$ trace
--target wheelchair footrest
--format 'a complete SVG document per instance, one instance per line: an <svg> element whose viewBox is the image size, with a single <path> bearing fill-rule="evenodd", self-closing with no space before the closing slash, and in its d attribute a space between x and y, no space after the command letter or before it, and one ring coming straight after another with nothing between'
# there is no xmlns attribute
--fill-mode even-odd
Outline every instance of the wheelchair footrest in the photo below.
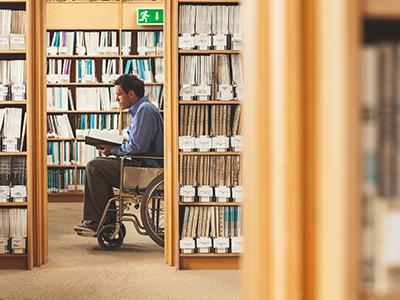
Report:
<svg viewBox="0 0 400 300"><path fill-rule="evenodd" d="M95 232L91 231L76 231L79 236L86 237L96 237Z"/></svg>

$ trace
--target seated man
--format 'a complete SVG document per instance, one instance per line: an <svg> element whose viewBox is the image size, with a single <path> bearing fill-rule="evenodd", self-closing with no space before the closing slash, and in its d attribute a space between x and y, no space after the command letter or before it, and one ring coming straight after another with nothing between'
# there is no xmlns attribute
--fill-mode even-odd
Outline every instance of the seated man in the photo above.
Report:
<svg viewBox="0 0 400 300"><path fill-rule="evenodd" d="M115 81L116 89L117 101L122 109L129 109L132 119L127 132L129 138L120 146L115 146L108 144L102 145L98 145L97 149L105 156L113 155L120 156L131 154L150 154L163 156L163 121L157 109L153 104L149 102L148 97L144 95L144 83L134 75L122 75ZM113 197L113 187L119 187L120 179L120 160L106 157L97 157L89 162L86 167L86 177L85 181L83 221L80 225L74 227L75 231L79 232L86 231L96 231L98 225L108 200ZM134 163L137 166L162 167L162 161L150 160L145 160L142 164Z"/></svg>

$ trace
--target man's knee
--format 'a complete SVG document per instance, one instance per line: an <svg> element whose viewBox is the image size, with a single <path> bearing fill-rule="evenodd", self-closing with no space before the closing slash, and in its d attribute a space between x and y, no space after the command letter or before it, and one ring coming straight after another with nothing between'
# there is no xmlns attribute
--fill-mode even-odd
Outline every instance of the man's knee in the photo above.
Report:
<svg viewBox="0 0 400 300"><path fill-rule="evenodd" d="M89 173L93 173L97 170L98 170L100 163L101 165L102 160L97 157L87 163L86 167L86 171Z"/></svg>

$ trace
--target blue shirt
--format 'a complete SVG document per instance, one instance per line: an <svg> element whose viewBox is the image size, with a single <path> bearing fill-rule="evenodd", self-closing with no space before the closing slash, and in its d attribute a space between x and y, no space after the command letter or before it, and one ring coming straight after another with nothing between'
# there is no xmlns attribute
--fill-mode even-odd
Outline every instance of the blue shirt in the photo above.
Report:
<svg viewBox="0 0 400 300"><path fill-rule="evenodd" d="M131 154L153 154L159 156L163 156L163 121L160 114L155 106L148 101L148 97L144 96L139 101L129 108L129 112L133 118L127 131L128 139L120 146L113 146L110 154L120 156ZM151 167L159 167L163 165L161 160L158 162L154 160L146 160L145 165Z"/></svg>

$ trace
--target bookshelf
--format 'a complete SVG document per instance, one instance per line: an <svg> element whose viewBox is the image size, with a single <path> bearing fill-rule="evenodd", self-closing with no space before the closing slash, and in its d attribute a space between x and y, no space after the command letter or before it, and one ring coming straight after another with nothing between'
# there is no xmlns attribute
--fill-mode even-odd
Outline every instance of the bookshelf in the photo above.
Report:
<svg viewBox="0 0 400 300"><path fill-rule="evenodd" d="M230 269L239 267L240 253L230 253L230 250L225 253L215 253L216 247L207 253L200 253L199 240L193 253L188 253L181 248L181 237L185 221L184 214L199 211L199 216L203 214L229 210L238 211L242 209L243 203L239 202L216 202L216 198L210 198L205 202L200 202L202 184L195 187L199 198L195 197L187 199L183 196L182 191L185 171L179 170L191 168L199 177L203 168L196 164L196 167L189 167L194 161L199 162L208 159L215 161L219 160L227 162L232 159L241 160L242 151L238 150L234 151L230 148L222 149L206 148L202 150L198 148L192 148L188 152L181 147L186 136L194 137L200 141L204 125L204 135L210 137L218 134L208 132L208 113L210 116L209 125L215 130L211 122L217 111L227 117L220 124L230 124L227 110L231 113L231 118L235 111L240 112L241 100L235 99L232 92L231 97L225 98L216 97L214 93L204 97L196 96L192 99L185 97L180 94L182 76L180 72L182 68L183 58L203 60L207 62L218 55L228 57L241 54L241 50L232 50L229 46L223 50L214 49L210 44L202 50L181 48L178 42L180 34L179 29L180 7L190 5L203 6L201 5L224 6L231 5L238 7L240 1L204 1L172 1L165 4L166 25L165 34L167 43L166 54L166 59L168 71L166 84L167 97L171 100L165 108L164 114L166 125L166 144L172 146L172 151L168 151L165 158L166 168L173 171L165 174L167 199L172 199L167 205L169 226L166 236L166 261L178 269ZM192 122L201 129L195 133L188 131L186 135L186 124ZM192 226L200 228L209 221L204 219ZM209 176L213 176L213 167L207 165L203 170L208 170ZM220 176L222 180L229 177L230 171ZM212 184L213 196L217 195ZM198 230L197 236L203 236ZM206 237L210 235L206 228Z"/></svg>
<svg viewBox="0 0 400 300"><path fill-rule="evenodd" d="M27 116L26 128L24 136L19 130L16 150L7 152L5 148L6 142L3 137L8 136L6 130L7 118L3 116L2 125L2 145L0 156L2 163L2 188L0 206L2 220L9 220L9 228L0 229L2 241L0 256L0 269L31 269L36 263L37 254L34 250L41 246L34 238L34 228L36 220L34 213L34 209L37 204L36 191L33 180L34 173L40 172L40 168L33 170L33 163L37 158L33 141L34 135L41 127L33 128L33 121L35 117L36 104L34 95L36 82L33 76L35 66L34 59L35 51L32 46L32 38L36 31L31 25L34 20L33 10L36 4L34 0L19 1L21 0L0 2L0 9L7 10L25 12L25 22L21 22L21 29L23 30L18 50L0 50L0 62L23 61L23 67L18 73L19 79L10 75L2 79L1 86L8 89L7 95L2 92L2 98L0 102L0 110L12 109L21 111L21 119L15 114L16 120L13 126L22 126L25 111ZM24 84L25 88L23 95L12 93L13 86ZM12 192L16 185L20 185L24 191L20 198ZM10 43L10 34L5 34L2 38L2 48L4 48L4 38L9 41L8 49L16 46ZM21 177L20 181L10 175L13 171L18 173ZM12 224L17 226L19 233L11 229ZM5 168L4 162L11 168L8 172ZM11 191L3 190L6 185ZM20 149L22 139L25 145ZM16 75L18 70L13 69ZM10 22L15 16L11 16ZM5 175L9 172L10 176ZM10 234L7 236L8 229Z"/></svg>
<svg viewBox="0 0 400 300"><path fill-rule="evenodd" d="M153 73L155 75L155 61L164 58L163 53L151 53L150 47L145 54L137 52L139 32L163 31L163 26L142 26L136 25L136 9L140 7L151 7L156 8L163 7L163 1L121 1L60 1L48 1L46 5L47 21L46 28L51 36L58 32L74 32L76 41L78 30L85 33L92 32L112 31L116 33L116 45L118 49L115 53L93 53L79 54L74 46L73 52L47 56L47 61L54 59L70 60L72 65L69 82L47 82L47 88L65 88L70 89L74 103L74 110L69 103L68 109L48 110L47 115L52 116L67 114L73 131L73 137L49 137L48 142L56 143L71 142L73 149L77 148L78 143L84 143L84 137L76 135L75 131L79 126L79 118L96 116L96 122L112 122L107 124L122 134L128 119L129 112L121 110L117 107L109 109L77 109L77 91L81 88L113 88L113 83L104 83L100 72L104 58L116 61L117 74L123 74L128 60L150 60ZM84 172L85 164L76 160L76 150L72 163L67 165L49 164L47 169L55 174L51 175L57 181L60 176L70 176L74 177L74 183L65 189L49 192L49 201L82 201L83 197L82 186L82 176L80 172ZM75 70L79 60L93 60L96 73L97 82L78 82L78 76ZM155 94L162 95L163 82L146 82L144 86ZM126 32L131 34L130 50L126 51L123 44ZM61 9L66 18L59 18L58 14ZM104 116L112 121L105 121L98 116ZM97 17L87 18L89 14ZM62 175L57 176L58 169ZM161 106L158 111L163 112ZM111 101L115 100L113 94Z"/></svg>

